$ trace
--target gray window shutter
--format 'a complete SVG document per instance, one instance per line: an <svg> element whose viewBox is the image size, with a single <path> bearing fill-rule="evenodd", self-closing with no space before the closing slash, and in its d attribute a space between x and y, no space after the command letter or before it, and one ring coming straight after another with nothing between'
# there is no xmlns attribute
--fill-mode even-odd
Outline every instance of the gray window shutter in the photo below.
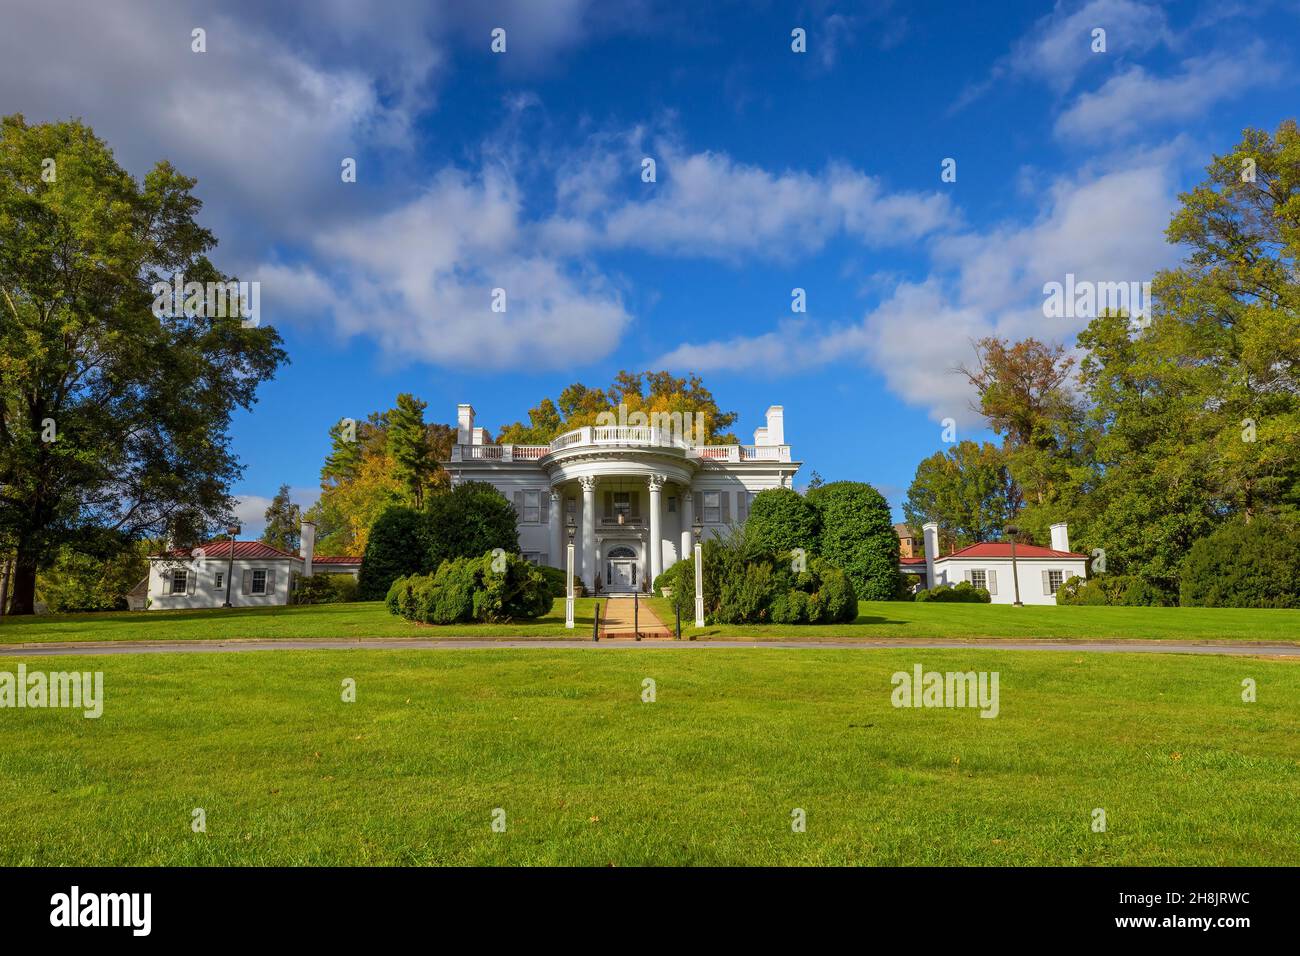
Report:
<svg viewBox="0 0 1300 956"><path fill-rule="evenodd" d="M965 583L972 583L972 570L968 569L963 572L964 578Z"/></svg>
<svg viewBox="0 0 1300 956"><path fill-rule="evenodd" d="M524 517L524 492L521 490L515 490L513 495L514 501L514 505L517 515L517 521L523 521Z"/></svg>
<svg viewBox="0 0 1300 956"><path fill-rule="evenodd" d="M275 593L275 580L276 572L273 570L268 570L266 576L265 593L269 595Z"/></svg>
<svg viewBox="0 0 1300 956"><path fill-rule="evenodd" d="M538 562L539 566L549 566L549 554L545 552L539 554Z"/></svg>
<svg viewBox="0 0 1300 956"><path fill-rule="evenodd" d="M747 491L741 491L739 494L738 517L741 522L746 521L748 516L753 495Z"/></svg>
<svg viewBox="0 0 1300 956"><path fill-rule="evenodd" d="M1043 595L1051 595L1051 588L1048 569L1041 572L1042 580Z"/></svg>
<svg viewBox="0 0 1300 956"><path fill-rule="evenodd" d="M196 586L197 572L191 569L186 571L186 592L189 596L195 594Z"/></svg>
<svg viewBox="0 0 1300 956"><path fill-rule="evenodd" d="M540 503L540 519L542 524L550 524L550 507L551 503L549 490L542 489L538 491Z"/></svg>
<svg viewBox="0 0 1300 956"><path fill-rule="evenodd" d="M986 575L987 581L987 588L991 596L997 595L997 576L995 570L988 570Z"/></svg>
<svg viewBox="0 0 1300 956"><path fill-rule="evenodd" d="M640 517L641 513L640 508L640 491L634 490L629 493L629 517Z"/></svg>
<svg viewBox="0 0 1300 956"><path fill-rule="evenodd" d="M611 519L613 518L613 495L611 491L605 491L603 495L604 507L604 517Z"/></svg>
<svg viewBox="0 0 1300 956"><path fill-rule="evenodd" d="M722 491L719 493L720 507L720 520L722 524L730 524L730 505L731 491Z"/></svg>
<svg viewBox="0 0 1300 956"><path fill-rule="evenodd" d="M241 594L248 595L251 593L251 580L252 574L251 569L244 569L242 575L242 579Z"/></svg>

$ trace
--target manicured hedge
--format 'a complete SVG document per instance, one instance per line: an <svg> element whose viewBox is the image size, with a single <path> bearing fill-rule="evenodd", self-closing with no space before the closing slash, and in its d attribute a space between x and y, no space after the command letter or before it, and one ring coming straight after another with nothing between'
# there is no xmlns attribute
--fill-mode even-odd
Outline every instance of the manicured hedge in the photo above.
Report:
<svg viewBox="0 0 1300 956"><path fill-rule="evenodd" d="M517 555L489 553L477 558L460 558L443 562L433 575L403 576L394 581L385 598L389 611L410 620L428 624L487 623L507 623L514 620L540 617L551 609L554 599L545 575L536 567Z"/></svg>
<svg viewBox="0 0 1300 956"><path fill-rule="evenodd" d="M1300 529L1275 518L1260 516L1248 523L1238 520L1230 521L1192 545L1182 565L1180 583L1180 603L1184 606L1219 607L1300 608Z"/></svg>
<svg viewBox="0 0 1300 956"><path fill-rule="evenodd" d="M291 603L298 605L309 605L350 602L358 600L358 582L349 574L316 574L310 577L297 576Z"/></svg>
<svg viewBox="0 0 1300 956"><path fill-rule="evenodd" d="M851 622L857 618L857 597L846 573L818 557L806 561L806 570L798 571L790 554L774 554L714 539L703 543L703 585L706 622L737 624L772 623L790 624ZM655 580L655 588L671 587L670 602L686 621L694 617L694 559L687 558L675 563Z"/></svg>
<svg viewBox="0 0 1300 956"><path fill-rule="evenodd" d="M427 514L406 506L391 506L381 513L370 529L359 577L359 595L362 600L378 600L383 598L396 578L406 575L427 573L436 567L429 559L430 527Z"/></svg>
<svg viewBox="0 0 1300 956"><path fill-rule="evenodd" d="M885 498L871 486L862 482L840 481L823 485L809 492L806 499L818 510L820 525L820 556L846 573L858 598L862 600L890 600L898 597L900 588L899 563L899 539L894 531L891 513Z"/></svg>
<svg viewBox="0 0 1300 956"><path fill-rule="evenodd" d="M497 548L510 553L518 553L517 514L513 505L491 485L481 482L464 482L449 491L430 496L423 511L404 506L393 506L385 510L371 527L361 570L359 585L361 600L378 600L384 598L394 580L401 576L430 574L446 560L480 555Z"/></svg>
<svg viewBox="0 0 1300 956"><path fill-rule="evenodd" d="M763 490L753 498L745 525L746 538L756 547L771 552L789 552L801 547L809 555L819 552L820 525L818 512L804 496L787 487Z"/></svg>
<svg viewBox="0 0 1300 956"><path fill-rule="evenodd" d="M1102 574L1087 580L1074 576L1065 581L1056 596L1058 605L1116 606L1169 606L1173 604L1159 587L1140 577L1115 574Z"/></svg>
<svg viewBox="0 0 1300 956"><path fill-rule="evenodd" d="M914 599L919 602L991 603L991 595L987 589L973 586L970 582L962 581L953 586L941 585L931 589L923 589L917 592Z"/></svg>

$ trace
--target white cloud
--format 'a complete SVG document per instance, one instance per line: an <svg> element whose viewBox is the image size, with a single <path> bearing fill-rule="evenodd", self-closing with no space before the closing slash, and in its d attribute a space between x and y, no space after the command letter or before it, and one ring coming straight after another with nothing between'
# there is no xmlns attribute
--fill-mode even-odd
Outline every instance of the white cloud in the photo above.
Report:
<svg viewBox="0 0 1300 956"><path fill-rule="evenodd" d="M1116 58L1145 52L1174 42L1163 11L1158 5L1129 0L1095 0L1079 5L1059 0L1051 13L1039 19L1029 31L1013 45L1012 50L995 64L988 79L965 89L953 109L959 109L985 93L998 82L1010 78L1027 78L1043 82L1059 94L1071 88L1079 76L1090 65L1113 64ZM1097 28L1106 30L1106 53L1092 52L1092 31Z"/></svg>
<svg viewBox="0 0 1300 956"><path fill-rule="evenodd" d="M517 186L506 172L489 168L477 180L451 169L439 175L428 189L411 203L355 224L323 231L314 242L318 265L264 270L270 283L282 277L287 288L263 287L267 297L287 302L303 297L313 304L329 300L328 309L340 334L371 336L393 357L483 368L556 368L599 359L613 349L630 319L616 290L606 278L542 251L530 243ZM505 290L505 312L492 311L494 288Z"/></svg>
<svg viewBox="0 0 1300 956"><path fill-rule="evenodd" d="M722 152L689 152L664 141L648 152L636 148L639 137L628 137L619 155L602 154L575 164L557 191L558 213L541 228L546 240L567 248L638 248L664 255L735 259L785 260L817 252L832 238L843 235L872 246L912 242L937 230L952 227L957 217L947 196L936 192L888 192L878 179L842 164L832 164L817 173L794 171L776 172L736 161ZM658 183L639 183L640 156L656 157ZM635 177L642 196L615 193L621 176L623 183Z"/></svg>
<svg viewBox="0 0 1300 956"><path fill-rule="evenodd" d="M1124 136L1136 130L1170 120L1186 120L1202 114L1217 102L1242 95L1252 87L1269 81L1277 75L1277 67L1269 63L1259 44L1249 51L1232 55L1219 55L1188 60L1177 75L1164 77L1154 76L1138 65L1111 77L1096 91L1085 93L1057 119L1054 130L1057 138L1093 140L1106 136Z"/></svg>
<svg viewBox="0 0 1300 956"><path fill-rule="evenodd" d="M972 359L971 342L990 335L1014 339L1030 337L1069 345L1088 319L1046 319L1042 313L1043 285L1072 273L1081 281L1144 281L1177 259L1177 252L1163 241L1163 231L1175 202L1171 178L1172 148L1137 156L1132 166L1083 174L1074 180L1060 180L1046 189L1044 209L1036 222L935 238L931 273L917 281L900 281L858 324L821 332L811 325L788 325L761 335L680 346L662 358L676 368L746 370L767 374L799 371L838 361L861 361L881 375L889 389L909 404L926 409L935 420L951 416L965 425L977 424L971 387L953 368Z"/></svg>
<svg viewBox="0 0 1300 956"><path fill-rule="evenodd" d="M266 523L265 512L271 504L273 496L250 494L236 496L234 513L241 527L239 540L257 540L265 530ZM318 487L299 487L295 486L290 488L290 499L304 513L315 504L321 492Z"/></svg>

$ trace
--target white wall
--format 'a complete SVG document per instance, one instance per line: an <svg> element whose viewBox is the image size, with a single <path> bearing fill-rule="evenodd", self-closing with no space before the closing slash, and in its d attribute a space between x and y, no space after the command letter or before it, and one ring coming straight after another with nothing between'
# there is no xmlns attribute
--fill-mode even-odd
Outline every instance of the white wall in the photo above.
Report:
<svg viewBox="0 0 1300 956"><path fill-rule="evenodd" d="M215 586L216 575L229 573L229 561L210 556L201 561L151 560L149 578L149 610L214 608L223 606L226 593L224 579L220 589ZM231 582L230 599L232 606L273 606L288 604L291 571L302 574L303 564L301 560L279 559L236 559L234 563L234 575ZM263 595L241 594L243 571L261 569L274 573L274 589ZM171 572L175 569L186 569L193 580L192 593L170 595Z"/></svg>
<svg viewBox="0 0 1300 956"><path fill-rule="evenodd" d="M951 558L936 561L935 571L938 582L954 585L967 579L967 573L977 569L992 573L996 591L990 586L990 595L993 603L1012 604L1015 598L1011 559L971 558ZM1062 572L1062 584L1072 576L1086 577L1086 558L1070 559L1054 559L1046 558L1024 559L1018 558L1016 562L1019 578L1021 603L1028 605L1055 605L1055 595L1048 592L1044 584L1044 573L1053 570Z"/></svg>

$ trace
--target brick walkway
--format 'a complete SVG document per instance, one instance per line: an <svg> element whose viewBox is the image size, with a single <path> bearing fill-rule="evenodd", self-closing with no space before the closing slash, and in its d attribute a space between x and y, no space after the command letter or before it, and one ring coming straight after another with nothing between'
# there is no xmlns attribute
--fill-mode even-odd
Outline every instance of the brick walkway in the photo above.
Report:
<svg viewBox="0 0 1300 956"><path fill-rule="evenodd" d="M601 603L601 639L625 638L635 639L637 627L643 637L669 638L673 636L670 628L663 623L646 602L639 602L639 610L634 607L634 599L630 597L611 597ZM634 627L634 615L637 621Z"/></svg>

